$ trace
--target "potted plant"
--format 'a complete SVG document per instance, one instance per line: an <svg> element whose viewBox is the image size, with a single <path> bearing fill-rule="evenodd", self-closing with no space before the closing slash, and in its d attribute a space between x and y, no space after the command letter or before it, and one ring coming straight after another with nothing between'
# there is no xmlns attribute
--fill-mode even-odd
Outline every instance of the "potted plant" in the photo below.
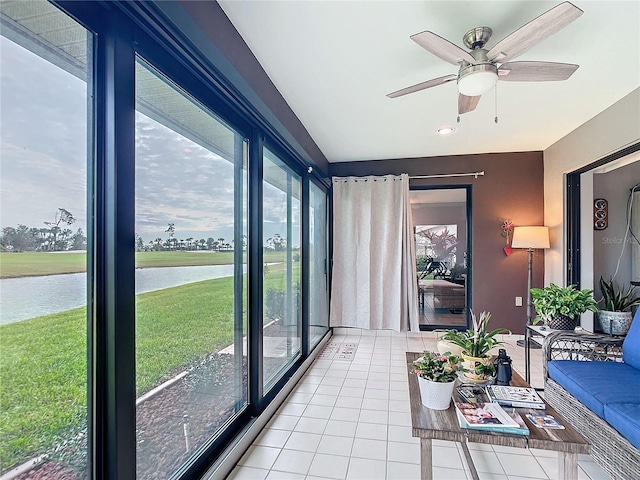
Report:
<svg viewBox="0 0 640 480"><path fill-rule="evenodd" d="M626 292L623 288L619 288L612 279L606 281L600 276L599 285L603 297L601 301L602 307L598 314L598 320L601 330L605 333L615 335L625 335L628 331L631 325L633 317L632 316L631 308L640 304L640 296L635 295L635 287L630 285Z"/></svg>
<svg viewBox="0 0 640 480"><path fill-rule="evenodd" d="M488 312L482 312L478 321L473 311L471 313L473 328L465 331L448 330L441 339L462 348L461 355L464 361L463 366L465 370L463 374L464 378L469 381L475 383L479 383L486 382L488 378L494 376L495 370L490 352L494 347L505 342L498 340L497 335L511 333L503 328L499 328L489 331L488 325L492 315Z"/></svg>
<svg viewBox="0 0 640 480"><path fill-rule="evenodd" d="M425 351L422 357L413 362L411 372L417 374L422 403L429 408L440 410L444 410L448 408L450 403L457 374L458 372L464 370L460 364L460 358L447 352L443 354L433 352Z"/></svg>
<svg viewBox="0 0 640 480"><path fill-rule="evenodd" d="M575 285L570 285L566 287L561 287L552 283L551 285L543 288L531 288L532 302L537 314L533 321L535 324L542 320L546 326L552 329L567 330L573 330L578 324L580 315L587 311L598 312L597 305L593 296L593 290L589 289L578 290Z"/></svg>

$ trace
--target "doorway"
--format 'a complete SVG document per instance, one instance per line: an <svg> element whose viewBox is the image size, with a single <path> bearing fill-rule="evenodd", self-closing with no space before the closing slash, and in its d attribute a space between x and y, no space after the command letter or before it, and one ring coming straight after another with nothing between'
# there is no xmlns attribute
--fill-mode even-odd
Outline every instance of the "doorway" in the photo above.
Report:
<svg viewBox="0 0 640 480"><path fill-rule="evenodd" d="M418 306L421 330L431 330L439 328L467 328L470 293L470 268L471 264L470 237L470 186L440 186L438 187L411 187L410 196L416 252L416 264L418 287Z"/></svg>

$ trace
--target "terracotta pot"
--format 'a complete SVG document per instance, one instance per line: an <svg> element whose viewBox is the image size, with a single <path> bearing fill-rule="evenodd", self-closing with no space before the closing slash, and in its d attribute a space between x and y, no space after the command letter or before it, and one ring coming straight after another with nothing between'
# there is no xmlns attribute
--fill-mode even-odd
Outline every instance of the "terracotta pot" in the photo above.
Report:
<svg viewBox="0 0 640 480"><path fill-rule="evenodd" d="M429 408L437 410L445 410L449 407L452 397L455 381L449 382L436 382L420 377L418 377L421 399L423 405Z"/></svg>
<svg viewBox="0 0 640 480"><path fill-rule="evenodd" d="M463 367L469 371L463 373L463 377L467 380L473 383L481 383L486 382L488 378L486 374L476 374L475 372L477 364L487 365L491 364L493 359L491 355L483 357L473 357L468 355L463 351L461 355L463 359Z"/></svg>

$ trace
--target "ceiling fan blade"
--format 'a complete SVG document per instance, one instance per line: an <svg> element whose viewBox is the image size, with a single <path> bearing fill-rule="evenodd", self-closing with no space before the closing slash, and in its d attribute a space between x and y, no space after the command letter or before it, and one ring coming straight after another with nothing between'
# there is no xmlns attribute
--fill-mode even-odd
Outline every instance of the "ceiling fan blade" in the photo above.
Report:
<svg viewBox="0 0 640 480"><path fill-rule="evenodd" d="M459 115L473 111L477 106L480 100L481 96L476 96L472 97L459 94L458 99L458 111Z"/></svg>
<svg viewBox="0 0 640 480"><path fill-rule="evenodd" d="M445 61L455 65L459 65L463 63L474 63L475 59L470 53L447 40L430 31L425 31L420 33L412 35L410 38L431 53Z"/></svg>
<svg viewBox="0 0 640 480"><path fill-rule="evenodd" d="M387 94L387 97L394 98L416 92L443 84L457 79L457 75L451 74L446 76L440 77L433 79L408 87L402 89L391 93Z"/></svg>
<svg viewBox="0 0 640 480"><path fill-rule="evenodd" d="M567 80L580 66L572 64L549 62L523 61L517 62L509 62L502 64L498 71L500 81L560 81Z"/></svg>
<svg viewBox="0 0 640 480"><path fill-rule="evenodd" d="M543 40L559 31L581 15L583 11L569 2L564 2L549 10L506 37L491 48L487 54L489 61L494 62L503 62L521 55Z"/></svg>

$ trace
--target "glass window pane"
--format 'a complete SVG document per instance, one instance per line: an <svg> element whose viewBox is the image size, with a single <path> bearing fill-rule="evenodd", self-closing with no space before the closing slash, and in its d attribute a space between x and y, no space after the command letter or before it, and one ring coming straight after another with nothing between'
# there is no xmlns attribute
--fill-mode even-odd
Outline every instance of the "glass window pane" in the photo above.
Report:
<svg viewBox="0 0 640 480"><path fill-rule="evenodd" d="M2 21L0 41L0 206L0 423L0 475L34 458L41 458L26 475L30 478L86 478L87 458L87 284L86 280L87 184L88 147L88 80L90 76L86 61L91 39L86 30L47 1L0 2Z"/></svg>
<svg viewBox="0 0 640 480"><path fill-rule="evenodd" d="M328 296L328 249L327 226L327 194L312 182L310 182L309 195L309 242L309 300L310 344L312 349L327 332L329 327Z"/></svg>
<svg viewBox="0 0 640 480"><path fill-rule="evenodd" d="M301 201L301 178L272 153L266 149L263 160L263 224L264 246L263 356L263 369L264 389L265 393L280 376L281 372L301 353L300 263L301 251L300 205Z"/></svg>
<svg viewBox="0 0 640 480"><path fill-rule="evenodd" d="M247 405L247 367L245 346L246 308L247 169L246 164L247 140L139 59L136 69L136 349L137 407L137 472L139 478L169 478Z"/></svg>

